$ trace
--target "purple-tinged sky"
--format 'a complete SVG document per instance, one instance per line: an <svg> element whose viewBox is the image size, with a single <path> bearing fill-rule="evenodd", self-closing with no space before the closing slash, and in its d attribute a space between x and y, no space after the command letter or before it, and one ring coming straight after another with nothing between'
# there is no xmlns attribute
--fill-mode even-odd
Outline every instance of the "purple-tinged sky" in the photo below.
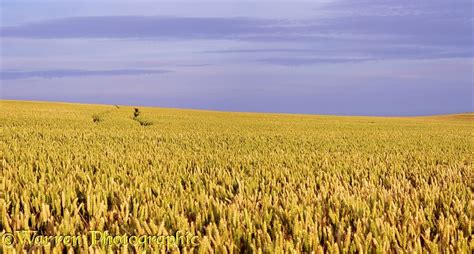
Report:
<svg viewBox="0 0 474 254"><path fill-rule="evenodd" d="M1 0L1 44L0 97L6 99L42 100L191 108L239 111L363 115L422 115L473 111L474 50L473 45L473 6L471 0L372 0L364 1L341 0L307 1L159 1L65 0L61 1L31 0Z"/></svg>

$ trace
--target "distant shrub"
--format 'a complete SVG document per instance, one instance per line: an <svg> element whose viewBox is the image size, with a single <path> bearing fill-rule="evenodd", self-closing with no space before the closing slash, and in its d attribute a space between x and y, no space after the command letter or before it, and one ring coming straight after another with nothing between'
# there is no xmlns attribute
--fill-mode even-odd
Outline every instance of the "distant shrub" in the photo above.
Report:
<svg viewBox="0 0 474 254"><path fill-rule="evenodd" d="M92 114L92 119L94 123L98 123L104 120L102 118L100 115L96 114L94 114L93 116Z"/></svg>
<svg viewBox="0 0 474 254"><path fill-rule="evenodd" d="M138 118L136 117L140 116L141 113L139 109L138 108L134 108L134 118Z"/></svg>
<svg viewBox="0 0 474 254"><path fill-rule="evenodd" d="M134 108L133 116L133 120L137 121L141 126L149 126L153 124L153 122L149 120L145 119L142 117L140 117L141 113L141 112L138 108Z"/></svg>
<svg viewBox="0 0 474 254"><path fill-rule="evenodd" d="M141 126L148 126L153 125L153 122L149 120L138 117L134 118L134 120L138 122Z"/></svg>

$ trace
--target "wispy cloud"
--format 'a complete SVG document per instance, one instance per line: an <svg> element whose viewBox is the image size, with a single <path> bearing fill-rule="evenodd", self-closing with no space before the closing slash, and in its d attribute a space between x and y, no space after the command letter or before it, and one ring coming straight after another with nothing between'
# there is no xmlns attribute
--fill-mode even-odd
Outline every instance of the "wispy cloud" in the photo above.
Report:
<svg viewBox="0 0 474 254"><path fill-rule="evenodd" d="M257 62L272 64L288 66L313 65L324 64L350 63L364 62L369 61L373 61L378 60L373 58L306 58L302 57L300 58L296 57L286 58L280 57L278 58L272 58L258 59Z"/></svg>
<svg viewBox="0 0 474 254"><path fill-rule="evenodd" d="M73 77L96 76L109 76L132 75L143 75L160 74L170 72L166 70L148 70L126 69L122 69L118 70L50 70L28 71L0 71L0 79L5 80L21 79L32 78L56 78Z"/></svg>
<svg viewBox="0 0 474 254"><path fill-rule="evenodd" d="M474 56L473 51L468 47L464 48L444 47L434 47L418 45L401 45L395 44L367 45L360 45L354 44L350 46L334 44L329 48L325 48L317 45L313 48L256 48L234 49L215 50L205 51L202 53L226 54L254 56L258 58L256 62L284 65L302 65L323 64L370 61L385 60L414 60L433 59L456 58L468 58Z"/></svg>
<svg viewBox="0 0 474 254"><path fill-rule="evenodd" d="M14 26L2 27L1 34L4 37L40 38L159 38L182 39L219 39L230 38L241 35L264 33L269 33L279 28L271 27L274 21L270 20L246 18L226 18L202 17L198 18L190 17L131 16L95 16L91 17L75 17L50 20Z"/></svg>

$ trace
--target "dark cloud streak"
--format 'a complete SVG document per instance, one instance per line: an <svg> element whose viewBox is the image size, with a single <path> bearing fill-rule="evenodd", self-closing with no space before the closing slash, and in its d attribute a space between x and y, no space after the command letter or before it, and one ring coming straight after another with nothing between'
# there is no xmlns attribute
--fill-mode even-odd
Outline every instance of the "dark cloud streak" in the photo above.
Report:
<svg viewBox="0 0 474 254"><path fill-rule="evenodd" d="M97 76L112 76L135 75L144 75L161 74L166 73L171 71L161 70L147 70L125 69L118 70L50 70L28 71L0 71L0 79L5 80L23 79L30 78L55 78L74 77Z"/></svg>
<svg viewBox="0 0 474 254"><path fill-rule="evenodd" d="M312 65L323 64L327 64L350 63L356 63L360 62L373 61L378 60L371 58L296 58L298 57L284 58L281 57L277 58L270 58L260 59L256 61L263 63L289 66Z"/></svg>

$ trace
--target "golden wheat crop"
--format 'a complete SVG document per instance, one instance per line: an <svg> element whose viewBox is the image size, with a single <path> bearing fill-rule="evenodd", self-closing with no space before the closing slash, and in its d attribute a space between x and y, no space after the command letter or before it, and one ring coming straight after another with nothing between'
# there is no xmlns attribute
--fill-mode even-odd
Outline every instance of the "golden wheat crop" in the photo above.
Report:
<svg viewBox="0 0 474 254"><path fill-rule="evenodd" d="M179 230L190 232L200 237L199 245L172 250L176 252L257 253L355 253L416 252L471 253L474 249L473 228L474 206L473 142L474 114L431 117L390 118L231 113L139 107L141 116L133 117L134 107L9 101L0 101L0 189L0 233L24 230L35 230L45 235L76 234L93 230L106 230L114 234L171 234ZM94 249L53 245L32 250L61 253L62 248L77 252ZM31 249L27 244L16 244L14 248L2 247L5 253ZM132 253L133 247L115 249ZM155 248L149 252L166 251Z"/></svg>

